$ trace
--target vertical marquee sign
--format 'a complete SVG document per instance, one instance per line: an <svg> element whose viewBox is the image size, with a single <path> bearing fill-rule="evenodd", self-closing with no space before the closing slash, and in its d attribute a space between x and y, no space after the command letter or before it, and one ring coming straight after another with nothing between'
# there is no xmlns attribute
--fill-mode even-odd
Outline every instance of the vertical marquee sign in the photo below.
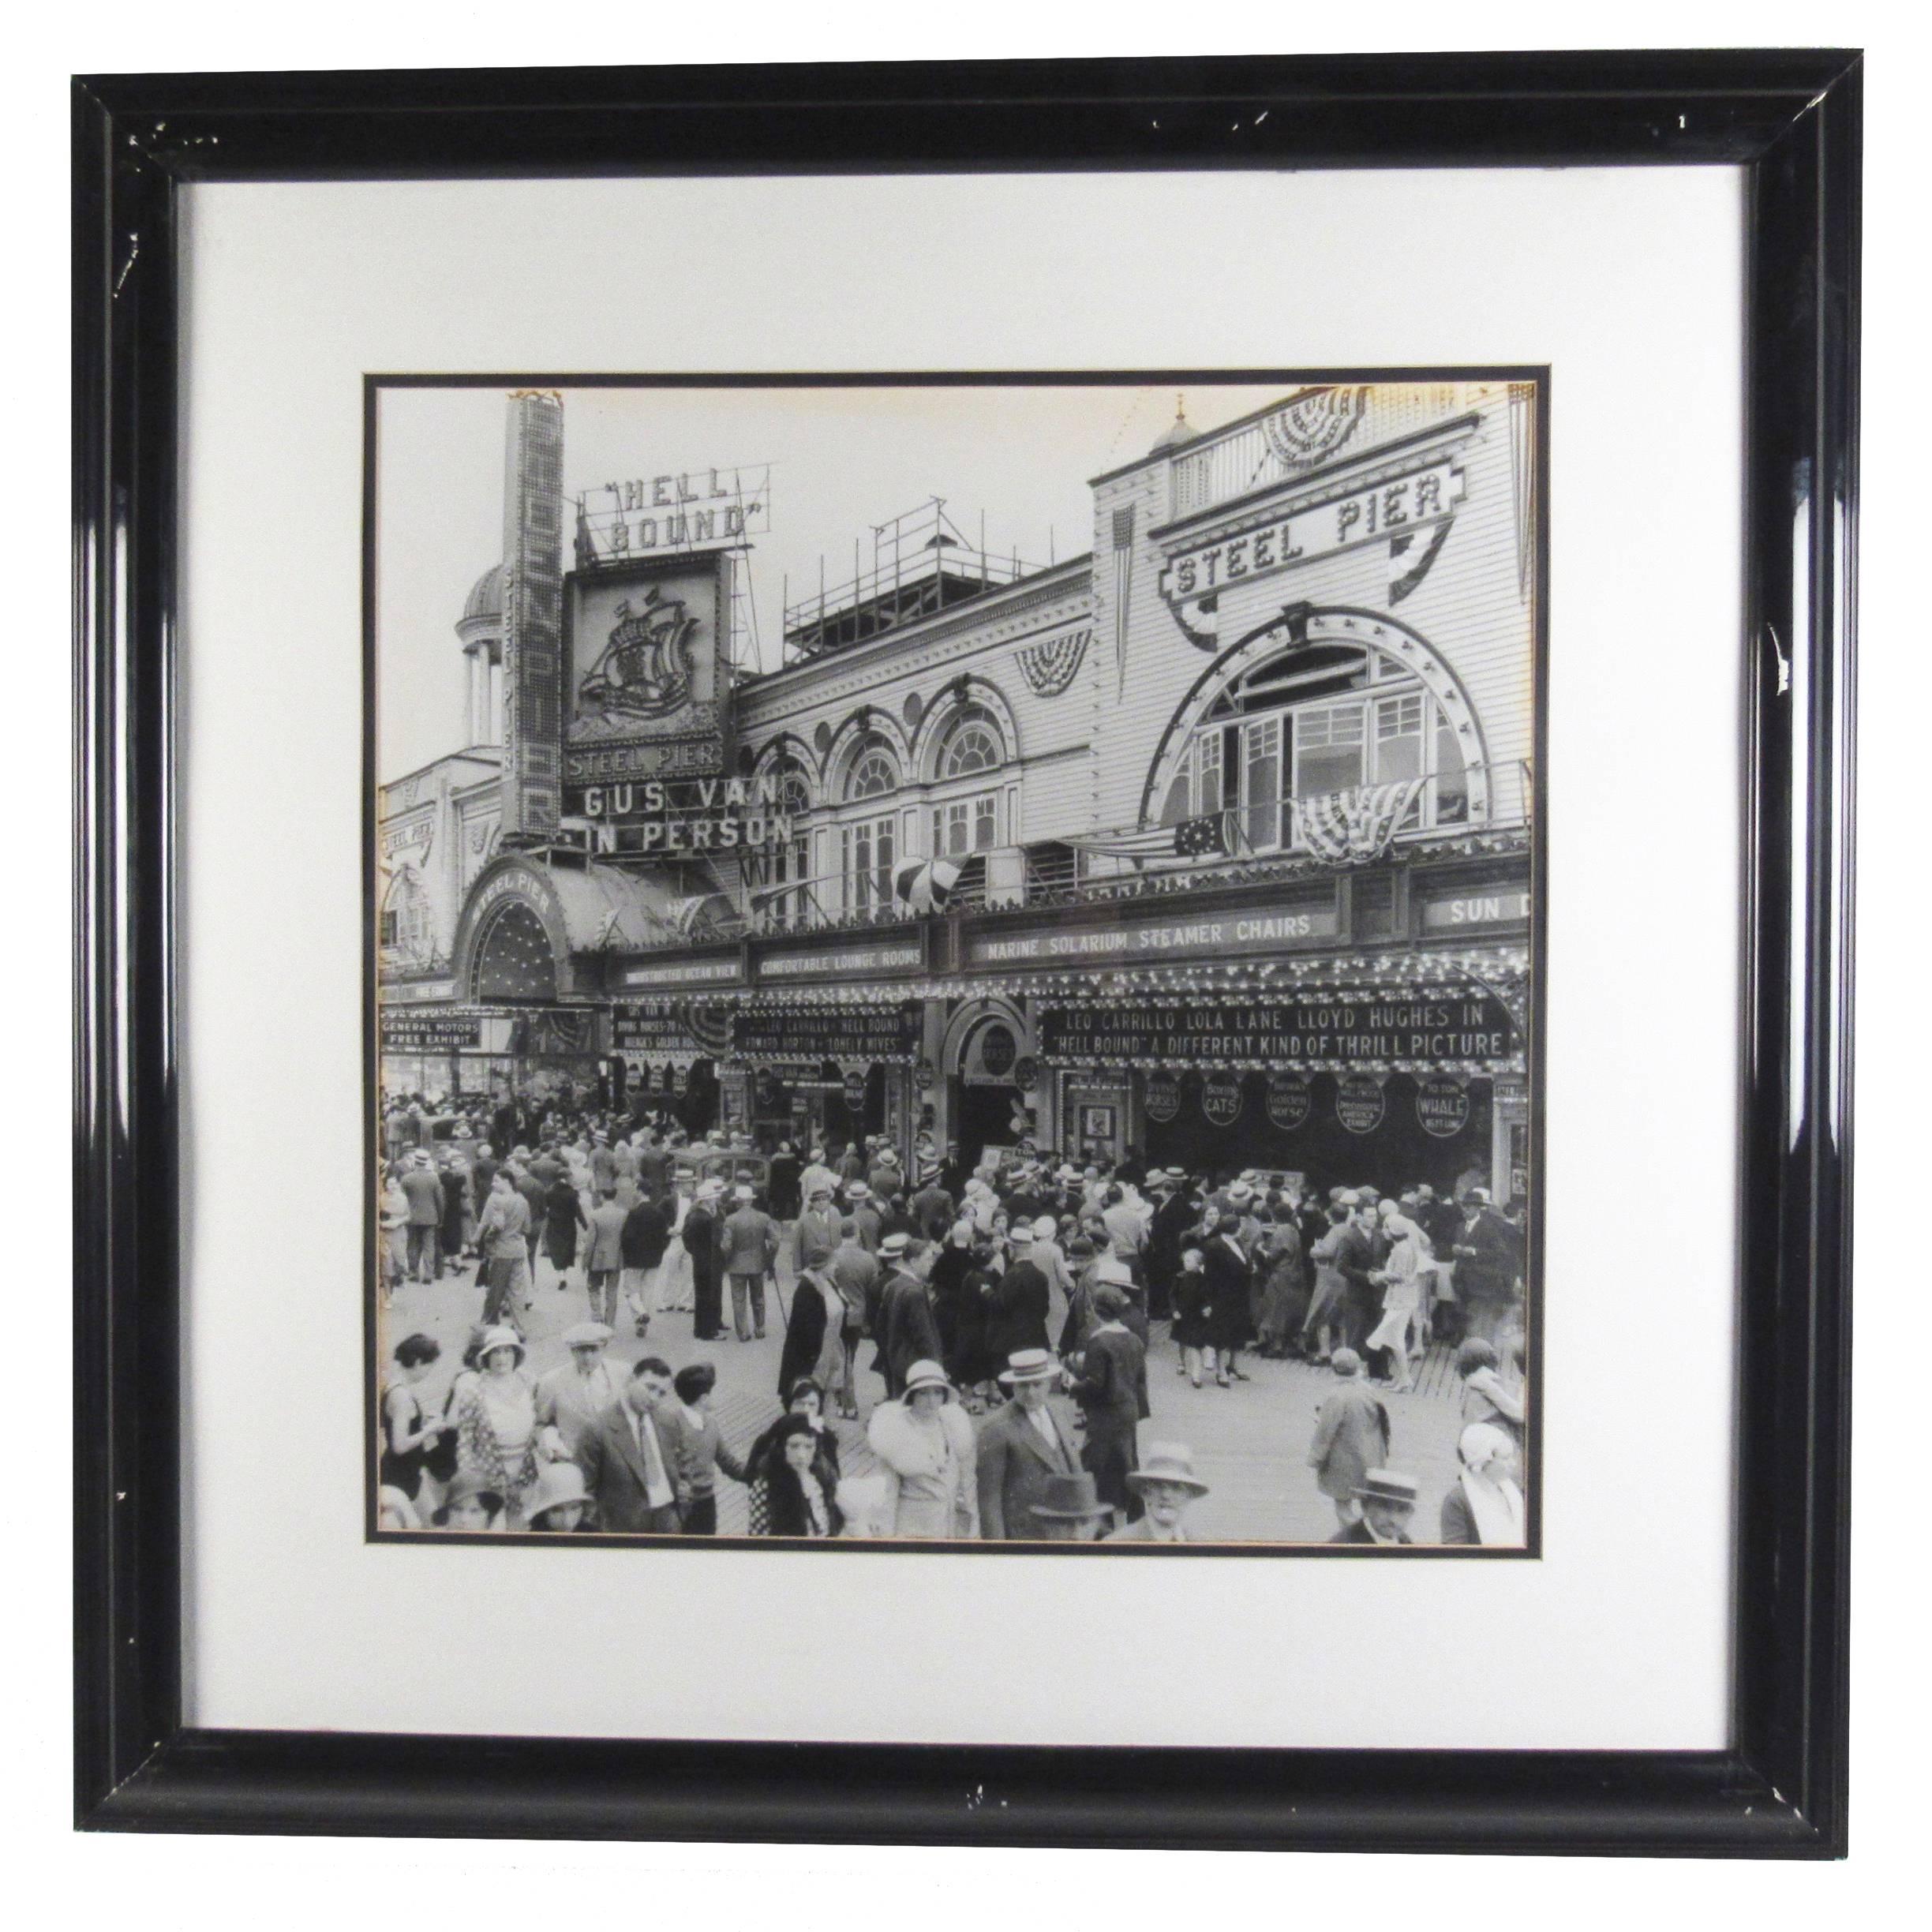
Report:
<svg viewBox="0 0 1932 1932"><path fill-rule="evenodd" d="M503 665L505 694L502 789L502 842L507 846L539 841L556 834L560 822L561 582L563 410L560 398L522 391L509 399L504 505L504 596Z"/></svg>

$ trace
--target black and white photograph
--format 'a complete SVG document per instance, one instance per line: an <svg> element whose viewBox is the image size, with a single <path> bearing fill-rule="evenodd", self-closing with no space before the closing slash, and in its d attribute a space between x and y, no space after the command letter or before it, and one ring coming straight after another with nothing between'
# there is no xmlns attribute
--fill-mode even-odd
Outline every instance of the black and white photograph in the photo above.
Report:
<svg viewBox="0 0 1932 1932"><path fill-rule="evenodd" d="M374 791L371 1525L376 1535L557 1535L1534 1554L1537 1502L1534 953L1544 377L1504 369L1245 377L369 382L365 509Z"/></svg>

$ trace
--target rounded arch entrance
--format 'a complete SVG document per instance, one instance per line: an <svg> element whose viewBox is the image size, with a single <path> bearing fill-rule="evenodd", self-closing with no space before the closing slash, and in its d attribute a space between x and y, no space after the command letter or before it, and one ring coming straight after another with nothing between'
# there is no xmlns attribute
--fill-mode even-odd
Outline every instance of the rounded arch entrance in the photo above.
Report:
<svg viewBox="0 0 1932 1932"><path fill-rule="evenodd" d="M484 1002L552 1002L559 995L557 964L550 936L539 912L528 900L511 897L491 907L479 923L470 949L465 994L469 999Z"/></svg>
<svg viewBox="0 0 1932 1932"><path fill-rule="evenodd" d="M972 1172L989 1148L1010 1149L1025 1139L1037 1139L1037 1095L1021 1082L1035 1051L1032 1031L1019 1005L1009 1000L989 995L965 1002L949 1021L941 1047L947 1109L944 1138L956 1151L960 1170Z"/></svg>

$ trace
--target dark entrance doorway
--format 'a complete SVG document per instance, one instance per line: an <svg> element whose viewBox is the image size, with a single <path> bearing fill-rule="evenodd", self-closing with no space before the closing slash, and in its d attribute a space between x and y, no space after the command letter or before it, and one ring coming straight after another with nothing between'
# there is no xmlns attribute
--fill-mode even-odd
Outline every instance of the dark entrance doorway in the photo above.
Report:
<svg viewBox="0 0 1932 1932"><path fill-rule="evenodd" d="M960 1159L968 1174L976 1167L987 1146L1011 1147L1020 1139L1021 1129L1015 1120L1023 1099L1017 1087L967 1084L957 1080L953 1109Z"/></svg>

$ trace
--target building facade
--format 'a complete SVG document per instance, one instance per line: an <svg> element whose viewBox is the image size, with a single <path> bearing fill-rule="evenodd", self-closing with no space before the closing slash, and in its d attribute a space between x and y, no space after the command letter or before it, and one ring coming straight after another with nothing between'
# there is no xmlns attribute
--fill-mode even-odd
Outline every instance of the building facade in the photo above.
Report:
<svg viewBox="0 0 1932 1932"><path fill-rule="evenodd" d="M384 794L384 906L429 953L420 961L383 927L384 1081L442 1092L564 1080L778 1139L886 1134L916 1166L1032 1140L1072 1155L1136 1149L1151 1162L1300 1172L1314 1183L1484 1181L1506 1199L1526 1189L1540 425L1533 382L1499 380L1311 386L1209 434L1177 424L1145 456L1093 480L1091 551L1044 569L995 564L934 528L787 616L784 667L747 678L724 660L732 547L649 549L643 530L578 527L572 567L549 564L548 530L561 530L560 402L512 399L504 560L480 582L458 631L471 662L470 724L519 742L474 747Z"/></svg>

